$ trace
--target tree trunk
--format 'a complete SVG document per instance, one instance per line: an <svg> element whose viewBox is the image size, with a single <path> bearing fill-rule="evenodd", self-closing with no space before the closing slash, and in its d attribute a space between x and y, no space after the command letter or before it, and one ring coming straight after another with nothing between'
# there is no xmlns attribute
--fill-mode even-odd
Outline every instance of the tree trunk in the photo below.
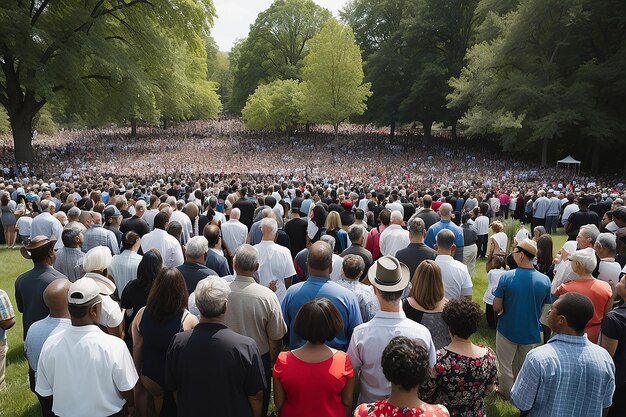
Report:
<svg viewBox="0 0 626 417"><path fill-rule="evenodd" d="M396 124L395 120L391 122L390 127L390 139L394 139L395 138L395 134Z"/></svg>
<svg viewBox="0 0 626 417"><path fill-rule="evenodd" d="M541 164L542 168L547 166L548 142L548 138L544 138L542 142L541 159Z"/></svg>
<svg viewBox="0 0 626 417"><path fill-rule="evenodd" d="M432 136L432 126L433 122L431 121L426 121L428 122L423 122L424 138L424 146L428 149L430 148Z"/></svg>
<svg viewBox="0 0 626 417"><path fill-rule="evenodd" d="M310 132L310 123L306 123L305 126L305 132L308 133Z"/></svg>
<svg viewBox="0 0 626 417"><path fill-rule="evenodd" d="M137 134L137 121L136 119L132 119L131 122L131 137L136 138Z"/></svg>
<svg viewBox="0 0 626 417"><path fill-rule="evenodd" d="M168 123L168 119L164 119L163 122L163 130L167 130L169 126Z"/></svg>
<svg viewBox="0 0 626 417"><path fill-rule="evenodd" d="M34 160L34 154L32 144L32 124L34 115L32 116L20 117L10 120L14 142L15 158L16 163L20 164L25 162L30 163Z"/></svg>
<svg viewBox="0 0 626 417"><path fill-rule="evenodd" d="M458 120L455 119L452 123L451 130L452 139L455 141L458 140L458 134L457 130Z"/></svg>
<svg viewBox="0 0 626 417"><path fill-rule="evenodd" d="M332 126L334 126L334 139L337 140L338 138L338 133L339 123L336 123Z"/></svg>

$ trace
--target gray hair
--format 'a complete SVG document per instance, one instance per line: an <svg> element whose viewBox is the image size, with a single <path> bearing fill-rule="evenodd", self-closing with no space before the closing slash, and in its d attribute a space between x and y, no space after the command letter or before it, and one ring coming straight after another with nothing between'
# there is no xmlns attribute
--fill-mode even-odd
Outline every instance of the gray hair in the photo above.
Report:
<svg viewBox="0 0 626 417"><path fill-rule="evenodd" d="M348 236L351 242L353 242L357 241L363 237L365 233L365 231L364 227L359 224L352 224L348 229Z"/></svg>
<svg viewBox="0 0 626 417"><path fill-rule="evenodd" d="M232 208L230 214L230 218L235 219L239 219L241 214L241 210L238 208Z"/></svg>
<svg viewBox="0 0 626 417"><path fill-rule="evenodd" d="M194 236L189 240L185 246L185 251L187 256L191 258L198 258L203 257L208 250L208 243L207 239L203 236Z"/></svg>
<svg viewBox="0 0 626 417"><path fill-rule="evenodd" d="M603 248L607 250L612 253L616 253L617 247L617 241L616 236L611 233L600 233L596 239L596 243L600 245Z"/></svg>
<svg viewBox="0 0 626 417"><path fill-rule="evenodd" d="M55 205L50 203L52 202L51 201L46 199L40 201L39 205L42 212L49 212L50 210L50 208L55 207Z"/></svg>
<svg viewBox="0 0 626 417"><path fill-rule="evenodd" d="M68 217L72 217L78 219L81 213L81 210L77 207L72 207L68 210L67 215Z"/></svg>
<svg viewBox="0 0 626 417"><path fill-rule="evenodd" d="M83 259L83 268L84 272L89 272L102 271L106 269L110 266L112 259L111 251L108 247L104 246L96 246L88 251L85 255Z"/></svg>
<svg viewBox="0 0 626 417"><path fill-rule="evenodd" d="M439 210L439 214L442 216L451 216L453 209L450 203L444 203L440 206Z"/></svg>
<svg viewBox="0 0 626 417"><path fill-rule="evenodd" d="M343 257L342 267L343 273L346 278L351 279L358 279L361 275L365 268L365 264L364 259L357 255L350 254Z"/></svg>
<svg viewBox="0 0 626 417"><path fill-rule="evenodd" d="M141 210L145 211L147 208L147 204L144 200L140 200L135 203L135 209L137 210Z"/></svg>
<svg viewBox="0 0 626 417"><path fill-rule="evenodd" d="M594 250L590 248L585 248L587 249L578 250L568 258L573 262L576 262L584 268L587 273L592 273L597 266L597 262L596 255Z"/></svg>
<svg viewBox="0 0 626 417"><path fill-rule="evenodd" d="M209 318L217 317L225 312L226 306L231 290L226 281L219 277L213 275L199 281L194 292L196 305L202 316L202 317Z"/></svg>
<svg viewBox="0 0 626 417"><path fill-rule="evenodd" d="M391 223L401 223L403 219L403 216L401 212L397 210L395 210L391 212L391 214L390 219Z"/></svg>
<svg viewBox="0 0 626 417"><path fill-rule="evenodd" d="M270 231L272 235L276 235L276 234L278 230L278 226L277 222L274 218L268 217L261 219L261 228L262 232Z"/></svg>
<svg viewBox="0 0 626 417"><path fill-rule="evenodd" d="M333 252L334 250L334 249L336 241L334 237L330 235L324 235L320 237L320 241L322 241L330 245L331 248Z"/></svg>
<svg viewBox="0 0 626 417"><path fill-rule="evenodd" d="M255 271L259 263L258 252L254 247L248 244L243 244L236 250L235 255L233 261L236 265L238 270L243 271L250 272Z"/></svg>
<svg viewBox="0 0 626 417"><path fill-rule="evenodd" d="M79 237L82 232L79 228L75 227L70 227L64 229L61 236L63 244L66 247L72 247L76 245L76 238Z"/></svg>
<svg viewBox="0 0 626 417"><path fill-rule="evenodd" d="M407 226L409 233L413 236L417 236L422 235L426 228L425 223L420 217L414 216L408 221Z"/></svg>
<svg viewBox="0 0 626 417"><path fill-rule="evenodd" d="M595 224L588 224L580 227L580 231L584 231L586 236L592 240L590 241L594 244L597 239L600 233L599 229L598 228Z"/></svg>

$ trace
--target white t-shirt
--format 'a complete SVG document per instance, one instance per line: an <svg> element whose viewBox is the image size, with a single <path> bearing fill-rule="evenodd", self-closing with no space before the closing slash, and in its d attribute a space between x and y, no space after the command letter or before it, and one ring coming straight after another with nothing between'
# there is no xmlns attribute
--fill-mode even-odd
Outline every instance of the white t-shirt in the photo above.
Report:
<svg viewBox="0 0 626 417"><path fill-rule="evenodd" d="M471 296L473 284L467 268L467 266L448 255L438 255L435 259L435 261L441 268L445 297L449 299L459 299L465 296Z"/></svg>
<svg viewBox="0 0 626 417"><path fill-rule="evenodd" d="M67 417L78 417L91 416L96 417L113 415L121 410L125 402L120 392L132 390L138 381L138 376L132 358L124 341L101 331L96 325L72 326L51 337L44 343L38 363L38 373L35 391L43 397L53 396L52 411L57 415Z"/></svg>
<svg viewBox="0 0 626 417"><path fill-rule="evenodd" d="M491 305L493 304L494 297L493 292L497 287L501 276L505 271L505 269L501 268L499 269L493 269L489 271L487 275L488 281L488 286L485 292L483 299L484 302Z"/></svg>
<svg viewBox="0 0 626 417"><path fill-rule="evenodd" d="M476 229L477 235L484 235L488 234L489 219L487 216L481 215L474 220L474 225Z"/></svg>
<svg viewBox="0 0 626 417"><path fill-rule="evenodd" d="M24 236L30 236L32 219L30 216L21 216L21 217L17 219L16 226L16 227L19 231L19 235Z"/></svg>
<svg viewBox="0 0 626 417"><path fill-rule="evenodd" d="M270 241L263 240L258 244L254 246L257 250L259 255L259 269L257 272L260 284L269 287L270 282L275 280L277 281L276 292L277 297L281 303L287 291L284 281L285 278L289 278L297 274L296 273L289 249Z"/></svg>
<svg viewBox="0 0 626 417"><path fill-rule="evenodd" d="M619 276L621 275L622 269L619 263L613 260L609 260L601 259L599 266L599 275L597 279L607 282L611 281L615 284L617 284L619 280Z"/></svg>

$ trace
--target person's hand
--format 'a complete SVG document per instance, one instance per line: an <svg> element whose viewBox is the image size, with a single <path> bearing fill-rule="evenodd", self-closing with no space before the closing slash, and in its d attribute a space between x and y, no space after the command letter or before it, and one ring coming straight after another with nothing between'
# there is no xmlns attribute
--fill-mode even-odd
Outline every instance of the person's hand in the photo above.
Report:
<svg viewBox="0 0 626 417"><path fill-rule="evenodd" d="M275 292L277 291L277 280L274 280L269 283L268 288Z"/></svg>

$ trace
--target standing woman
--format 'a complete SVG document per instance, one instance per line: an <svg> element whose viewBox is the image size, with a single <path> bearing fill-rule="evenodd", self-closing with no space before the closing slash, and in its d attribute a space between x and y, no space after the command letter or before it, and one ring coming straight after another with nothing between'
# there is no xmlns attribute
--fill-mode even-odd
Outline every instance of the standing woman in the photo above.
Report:
<svg viewBox="0 0 626 417"><path fill-rule="evenodd" d="M345 417L352 407L354 383L354 372L349 358L345 352L328 347L324 343L334 339L342 327L342 320L337 308L326 298L318 298L305 303L298 312L293 329L296 334L307 342L301 347L287 352L280 353L273 370L274 394L274 401L281 417Z"/></svg>
<svg viewBox="0 0 626 417"><path fill-rule="evenodd" d="M348 236L346 231L342 229L342 224L341 219L339 213L335 211L331 211L327 216L325 225L327 234L335 238L336 244L335 243L334 254L340 254L347 248L348 240Z"/></svg>
<svg viewBox="0 0 626 417"><path fill-rule="evenodd" d="M153 397L156 416L176 416L176 409L172 393L165 392L164 388L165 362L167 350L174 335L185 330L191 329L197 324L198 319L187 311L188 292L182 273L175 268L162 269L156 278L147 300L147 305L138 311L132 324L133 344L133 359L142 385ZM140 415L145 415L145 402L136 405Z"/></svg>
<svg viewBox="0 0 626 417"><path fill-rule="evenodd" d="M494 221L488 227L492 229L493 233L489 239L491 243L487 259L486 266L486 272L489 272L493 267L493 260L494 256L502 256L506 257L506 253L508 245L508 237L504 231L504 225L499 221Z"/></svg>
<svg viewBox="0 0 626 417"><path fill-rule="evenodd" d="M2 196L0 198L0 202L1 216L0 221L2 222L5 240L7 248L12 248L15 246L16 236L16 218L14 213L17 204L11 200L8 192L2 192Z"/></svg>

